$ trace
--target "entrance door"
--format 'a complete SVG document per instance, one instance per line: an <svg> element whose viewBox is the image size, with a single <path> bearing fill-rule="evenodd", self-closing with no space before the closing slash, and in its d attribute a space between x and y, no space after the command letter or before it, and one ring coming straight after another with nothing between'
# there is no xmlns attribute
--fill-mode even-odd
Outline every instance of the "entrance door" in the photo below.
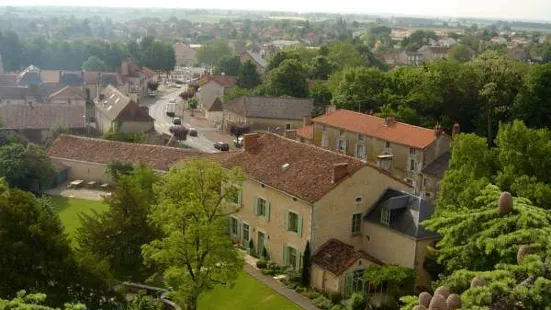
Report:
<svg viewBox="0 0 551 310"><path fill-rule="evenodd" d="M257 251L257 253L259 257L262 257L263 252L265 245L265 234L262 232L258 231L257 246L258 253Z"/></svg>
<svg viewBox="0 0 551 310"><path fill-rule="evenodd" d="M242 225L242 235L241 233L242 238L242 242L241 242L244 247L247 248L249 247L249 241L250 237L249 228L250 228L248 224L244 223Z"/></svg>

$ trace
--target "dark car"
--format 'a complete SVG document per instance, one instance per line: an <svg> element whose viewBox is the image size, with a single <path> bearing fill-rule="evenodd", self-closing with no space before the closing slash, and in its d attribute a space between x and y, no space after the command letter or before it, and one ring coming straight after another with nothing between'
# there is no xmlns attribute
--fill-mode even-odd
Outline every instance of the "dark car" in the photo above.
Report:
<svg viewBox="0 0 551 310"><path fill-rule="evenodd" d="M219 150L222 151L229 151L229 145L227 143L221 142L217 142L215 143L214 144L214 148Z"/></svg>
<svg viewBox="0 0 551 310"><path fill-rule="evenodd" d="M189 128L189 135L195 137L199 136L198 135L197 130L194 128Z"/></svg>
<svg viewBox="0 0 551 310"><path fill-rule="evenodd" d="M182 120L179 118L174 118L173 120L173 124L176 125L182 125Z"/></svg>

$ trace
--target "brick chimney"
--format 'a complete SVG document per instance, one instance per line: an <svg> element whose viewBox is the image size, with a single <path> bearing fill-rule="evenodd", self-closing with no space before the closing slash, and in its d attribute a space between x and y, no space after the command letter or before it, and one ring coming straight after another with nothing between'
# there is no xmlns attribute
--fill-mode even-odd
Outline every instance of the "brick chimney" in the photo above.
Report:
<svg viewBox="0 0 551 310"><path fill-rule="evenodd" d="M452 138L453 140L455 136L460 133L460 125L457 121L453 126L452 131Z"/></svg>
<svg viewBox="0 0 551 310"><path fill-rule="evenodd" d="M295 140L297 139L297 130L295 129L289 129L291 130L286 130L284 131L284 135L285 137L290 139Z"/></svg>
<svg viewBox="0 0 551 310"><path fill-rule="evenodd" d="M443 127L439 124L437 124L434 129L435 136L438 137L443 133Z"/></svg>
<svg viewBox="0 0 551 310"><path fill-rule="evenodd" d="M303 127L304 127L308 126L312 124L312 120L311 116L307 116L303 117Z"/></svg>
<svg viewBox="0 0 551 310"><path fill-rule="evenodd" d="M247 151L253 148L257 143L257 141L260 136L258 133L248 133L250 134L245 134L243 137L243 147L245 151Z"/></svg>
<svg viewBox="0 0 551 310"><path fill-rule="evenodd" d="M333 165L332 178L332 183L337 183L349 174L348 169L348 163L341 163L339 164L335 164Z"/></svg>

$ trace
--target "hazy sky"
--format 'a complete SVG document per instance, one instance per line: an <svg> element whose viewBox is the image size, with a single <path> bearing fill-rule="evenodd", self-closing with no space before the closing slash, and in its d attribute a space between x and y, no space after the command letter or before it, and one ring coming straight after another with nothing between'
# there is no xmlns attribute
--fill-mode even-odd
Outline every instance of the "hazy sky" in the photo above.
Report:
<svg viewBox="0 0 551 310"><path fill-rule="evenodd" d="M142 0L98 0L90 1L68 0L20 0L15 2L11 0L0 0L0 5L55 5L72 6L151 7L154 3L161 7L176 8L210 8L233 9L266 10L277 10L303 12L336 12L377 13L405 15L465 17L486 17L504 19L551 20L551 0L336 0L234 0L196 0L192 1L178 0L164 0L160 1Z"/></svg>

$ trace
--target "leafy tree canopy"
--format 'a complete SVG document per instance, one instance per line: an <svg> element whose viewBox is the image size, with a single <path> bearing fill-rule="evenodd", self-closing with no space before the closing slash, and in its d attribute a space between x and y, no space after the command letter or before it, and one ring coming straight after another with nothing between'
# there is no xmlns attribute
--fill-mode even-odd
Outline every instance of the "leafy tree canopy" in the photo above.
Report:
<svg viewBox="0 0 551 310"><path fill-rule="evenodd" d="M197 51L195 56L197 61L202 64L210 65L214 65L221 59L225 56L232 56L233 52L231 48L227 42L223 40L213 40L215 41L208 42L202 45Z"/></svg>
<svg viewBox="0 0 551 310"><path fill-rule="evenodd" d="M104 61L100 59L96 56L90 56L82 65L82 69L85 71L105 71L107 70L107 66Z"/></svg>

